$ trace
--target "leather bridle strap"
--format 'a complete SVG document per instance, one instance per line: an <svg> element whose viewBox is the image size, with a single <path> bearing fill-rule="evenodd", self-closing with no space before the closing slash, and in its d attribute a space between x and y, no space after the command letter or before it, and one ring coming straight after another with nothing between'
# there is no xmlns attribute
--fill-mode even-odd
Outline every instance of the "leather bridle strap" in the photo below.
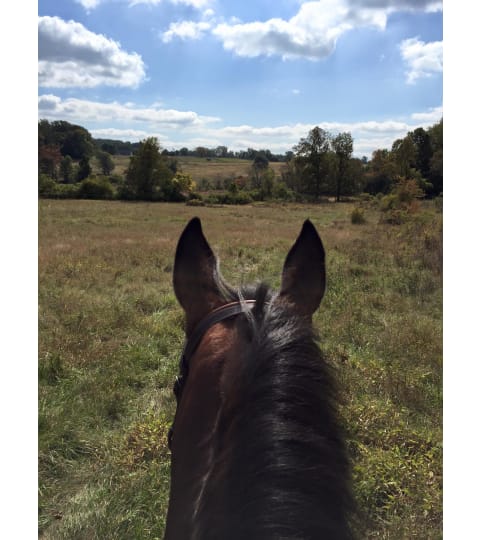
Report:
<svg viewBox="0 0 482 540"><path fill-rule="evenodd" d="M213 326L213 325L253 308L256 302L255 300L242 300L229 303L218 308L209 313L205 318L200 321L189 338L185 342L181 358L181 363L187 368L188 362L207 330Z"/></svg>
<svg viewBox="0 0 482 540"><path fill-rule="evenodd" d="M180 374L176 378L173 389L177 401L179 402L189 369L189 360L195 351L205 333L214 325L222 321L242 313L244 313L253 308L256 302L255 300L241 300L226 304L214 310L198 323L190 337L185 341L180 362ZM173 428L171 427L168 433L168 447L171 448L171 443L173 435Z"/></svg>

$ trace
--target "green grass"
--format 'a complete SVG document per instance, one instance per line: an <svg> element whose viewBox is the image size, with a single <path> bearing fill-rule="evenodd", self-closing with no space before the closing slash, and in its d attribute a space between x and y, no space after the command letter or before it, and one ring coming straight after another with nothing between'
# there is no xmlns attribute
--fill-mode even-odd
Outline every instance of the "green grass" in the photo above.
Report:
<svg viewBox="0 0 482 540"><path fill-rule="evenodd" d="M321 333L323 350L338 369L343 395L342 418L348 435L362 538L433 539L442 537L442 350L441 215L430 202L402 225L380 224L378 210L364 208L364 224L351 224L353 204L295 205L267 205L211 208L164 204L41 200L39 208L39 534L45 539L162 539L169 487L169 455L165 438L175 407L171 391L183 338L183 314L174 297L171 283L174 250L180 233L190 217L199 214L209 241L220 257L223 273L235 285L263 278L277 288L284 257L299 232L303 220L310 217L319 231L327 250L328 290L314 321Z"/></svg>

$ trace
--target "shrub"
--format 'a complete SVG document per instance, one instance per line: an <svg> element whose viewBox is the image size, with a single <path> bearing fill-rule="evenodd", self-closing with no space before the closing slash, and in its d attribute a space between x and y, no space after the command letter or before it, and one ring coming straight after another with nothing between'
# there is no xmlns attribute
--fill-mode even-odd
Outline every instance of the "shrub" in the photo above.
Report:
<svg viewBox="0 0 482 540"><path fill-rule="evenodd" d="M351 223L354 224L362 224L366 223L366 219L364 215L364 211L361 207L357 207L353 209L351 216Z"/></svg>
<svg viewBox="0 0 482 540"><path fill-rule="evenodd" d="M402 224L410 213L415 213L419 208L419 204L418 200L424 196L423 190L419 186L416 180L400 177L397 182L391 193L380 199L380 209L384 215L382 216L381 221L386 223L395 224Z"/></svg>
<svg viewBox="0 0 482 540"><path fill-rule="evenodd" d="M114 189L112 185L107 178L103 177L94 178L90 177L83 181L80 186L79 191L79 197L86 199L113 199L115 195Z"/></svg>
<svg viewBox="0 0 482 540"><path fill-rule="evenodd" d="M226 196L226 204L236 204L240 205L249 204L253 202L253 199L248 193L241 191L237 193L228 193Z"/></svg>
<svg viewBox="0 0 482 540"><path fill-rule="evenodd" d="M198 207L205 206L206 204L203 200L194 198L195 199L190 199L186 201L186 205L189 206Z"/></svg>
<svg viewBox="0 0 482 540"><path fill-rule="evenodd" d="M51 177L45 174L40 174L38 181L38 190L39 196L44 197L50 197L55 190L55 187L57 184Z"/></svg>
<svg viewBox="0 0 482 540"><path fill-rule="evenodd" d="M238 205L242 205L249 204L253 202L253 198L251 194L243 191L238 191L240 192L234 193L229 192L221 194L212 194L205 198L205 202L208 204L217 204Z"/></svg>
<svg viewBox="0 0 482 540"><path fill-rule="evenodd" d="M70 199L77 198L79 189L78 184L60 184L45 174L41 174L39 177L39 196L43 198Z"/></svg>
<svg viewBox="0 0 482 540"><path fill-rule="evenodd" d="M74 199L78 198L79 194L79 184L57 184L55 188L55 192L54 197L61 199Z"/></svg>
<svg viewBox="0 0 482 540"><path fill-rule="evenodd" d="M284 182L280 182L275 185L273 191L273 195L275 199L286 201L291 201L295 200L295 193L290 189L288 187Z"/></svg>

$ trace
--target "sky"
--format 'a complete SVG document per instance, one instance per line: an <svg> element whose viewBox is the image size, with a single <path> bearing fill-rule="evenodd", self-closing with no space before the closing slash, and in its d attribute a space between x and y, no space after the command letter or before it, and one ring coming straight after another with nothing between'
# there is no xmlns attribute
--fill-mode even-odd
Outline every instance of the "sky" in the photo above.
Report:
<svg viewBox="0 0 482 540"><path fill-rule="evenodd" d="M268 148L276 154L288 151L316 125L333 134L349 131L354 138L354 156L370 156L376 148L390 148L393 141L419 126L428 127L442 119L442 2L430 0L243 0L38 0L38 117L50 120L64 120L84 126L97 138L111 138L134 142L150 136L157 136L163 149L227 146L231 150Z"/></svg>

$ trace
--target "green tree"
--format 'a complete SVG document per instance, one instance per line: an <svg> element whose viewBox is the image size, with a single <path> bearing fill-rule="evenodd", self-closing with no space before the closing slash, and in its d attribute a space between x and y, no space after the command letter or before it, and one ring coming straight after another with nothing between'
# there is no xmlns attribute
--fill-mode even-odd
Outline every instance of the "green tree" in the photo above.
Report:
<svg viewBox="0 0 482 540"><path fill-rule="evenodd" d="M90 133L85 129L79 126L73 126L65 135L61 148L62 155L70 155L75 160L80 160L84 158L90 158L93 153L94 145Z"/></svg>
<svg viewBox="0 0 482 540"><path fill-rule="evenodd" d="M336 156L336 172L335 176L336 180L336 199L339 203L343 187L344 189L349 189L348 183L349 179L348 172L351 157L353 150L353 138L349 132L344 132L333 138L331 142L333 150Z"/></svg>
<svg viewBox="0 0 482 540"><path fill-rule="evenodd" d="M432 195L437 195L443 192L443 119L439 122L428 129L428 132L430 139L433 152L430 162L430 168L428 177L433 187L430 193Z"/></svg>
<svg viewBox="0 0 482 540"><path fill-rule="evenodd" d="M266 156L260 153L256 155L251 166L251 172L250 176L252 188L257 189L261 189L262 185L262 181L263 173L267 170L269 166L269 162Z"/></svg>
<svg viewBox="0 0 482 540"><path fill-rule="evenodd" d="M221 146L216 147L215 152L216 157L227 157L228 152L228 148L225 146L219 145Z"/></svg>
<svg viewBox="0 0 482 540"><path fill-rule="evenodd" d="M398 168L398 174L403 177L410 178L410 169L415 165L416 153L415 145L411 136L408 135L402 139L397 139L392 145L392 150L391 150L394 161Z"/></svg>
<svg viewBox="0 0 482 540"><path fill-rule="evenodd" d="M389 193L395 181L397 173L396 166L392 159L390 152L386 149L377 149L372 154L372 158L368 165L368 169L365 175L365 185L364 190L368 193L372 194L383 193Z"/></svg>
<svg viewBox="0 0 482 540"><path fill-rule="evenodd" d="M92 172L92 169L90 165L89 158L85 155L79 162L79 166L77 172L77 181L81 181L90 176Z"/></svg>
<svg viewBox="0 0 482 540"><path fill-rule="evenodd" d="M115 169L115 164L113 159L110 153L103 151L99 151L96 156L103 175L107 176Z"/></svg>
<svg viewBox="0 0 482 540"><path fill-rule="evenodd" d="M424 178L428 179L430 174L430 163L433 153L430 137L428 132L422 128L417 128L410 134L415 146L415 167L421 174Z"/></svg>
<svg viewBox="0 0 482 540"><path fill-rule="evenodd" d="M128 196L136 199L152 201L157 200L169 199L173 192L172 180L174 176L174 172L169 167L168 158L161 154L160 146L156 137L149 137L141 142L137 151L131 158L126 174L126 187Z"/></svg>
<svg viewBox="0 0 482 540"><path fill-rule="evenodd" d="M271 167L267 167L262 173L261 184L261 197L264 199L268 199L272 198L275 184L275 172Z"/></svg>
<svg viewBox="0 0 482 540"><path fill-rule="evenodd" d="M64 183L69 183L73 182L74 178L73 165L73 159L68 155L62 158L60 162L60 177Z"/></svg>
<svg viewBox="0 0 482 540"><path fill-rule="evenodd" d="M329 133L323 129L315 126L309 133L307 138L302 138L294 148L297 173L301 175L299 188L302 193L310 194L317 198L328 188L329 175L330 171L329 163L330 141L331 137Z"/></svg>

